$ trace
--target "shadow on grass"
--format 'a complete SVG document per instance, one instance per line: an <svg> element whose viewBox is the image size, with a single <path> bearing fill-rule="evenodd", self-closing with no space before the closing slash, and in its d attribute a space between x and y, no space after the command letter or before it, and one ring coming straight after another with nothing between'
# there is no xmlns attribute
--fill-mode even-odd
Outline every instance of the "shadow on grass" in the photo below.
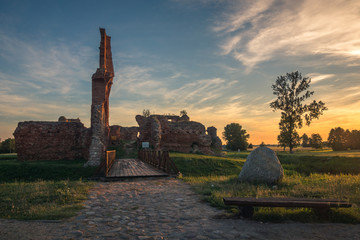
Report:
<svg viewBox="0 0 360 240"><path fill-rule="evenodd" d="M89 177L91 177L96 168L94 167L82 167L86 161L82 160L74 160L68 161L64 160L58 161L44 161L22 162L15 159L10 160L1 160L0 163L0 182L14 182L15 180L20 181L31 182L39 180L76 180L83 179L85 180Z"/></svg>

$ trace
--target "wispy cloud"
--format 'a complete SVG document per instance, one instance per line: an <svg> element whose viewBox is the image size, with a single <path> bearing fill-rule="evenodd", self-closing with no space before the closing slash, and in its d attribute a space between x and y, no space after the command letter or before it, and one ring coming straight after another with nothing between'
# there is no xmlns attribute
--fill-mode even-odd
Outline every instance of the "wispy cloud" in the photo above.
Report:
<svg viewBox="0 0 360 240"><path fill-rule="evenodd" d="M161 105L161 103L169 103L177 105L205 105L212 101L223 97L223 93L226 89L230 89L237 81L227 81L224 79L218 78L194 80L187 82L179 82L178 78L183 77L187 77L183 74L176 71L169 75L169 77L157 77L157 69L149 67L142 67L134 65L135 66L125 66L119 69L116 75L118 83L113 87L112 94L118 95L125 94L131 94L143 97L151 97L153 101L156 101Z"/></svg>
<svg viewBox="0 0 360 240"><path fill-rule="evenodd" d="M92 50L85 47L81 47L79 43L74 42L67 45L60 42L50 42L38 43L22 39L18 36L12 36L0 33L0 58L2 65L0 72L0 117L12 122L12 127L15 127L18 121L37 120L51 120L56 121L60 115L65 115L69 117L81 117L84 123L88 125L89 111L89 105L84 106L84 101L90 104L91 74L96 70L90 65L96 62L89 61L93 54L95 59L96 53Z"/></svg>
<svg viewBox="0 0 360 240"><path fill-rule="evenodd" d="M119 68L116 70L116 74L115 83L112 89L112 94L116 95L124 92L142 96L154 96L158 94L160 86L164 84L161 81L157 80L153 77L153 73L154 69L150 67L142 67L135 65L128 65Z"/></svg>
<svg viewBox="0 0 360 240"><path fill-rule="evenodd" d="M38 44L34 42L33 43L11 36L0 33L0 56L4 62L13 63L13 68L17 69L16 79L6 72L0 72L0 80L2 84L8 84L11 79L11 85L21 84L22 86L26 86L30 89L34 90L38 94L71 94L82 90L75 87L82 81L90 81L91 73L89 66L89 56L94 54L91 49L77 45L75 42L68 45L61 43L47 43L47 45Z"/></svg>
<svg viewBox="0 0 360 240"><path fill-rule="evenodd" d="M332 1L320 0L318 1L304 0L302 1L238 1L229 13L225 16L223 21L217 23L213 30L225 36L225 39L220 46L224 54L230 54L236 59L241 62L250 70L259 63L276 57L276 55L295 56L301 56L315 54L323 54L346 58L347 61L360 58L360 23L359 18L360 2L356 0L338 0Z"/></svg>
<svg viewBox="0 0 360 240"><path fill-rule="evenodd" d="M311 73L306 75L311 78L311 82L314 83L320 82L320 81L331 78L335 76L335 74L325 74L315 73Z"/></svg>

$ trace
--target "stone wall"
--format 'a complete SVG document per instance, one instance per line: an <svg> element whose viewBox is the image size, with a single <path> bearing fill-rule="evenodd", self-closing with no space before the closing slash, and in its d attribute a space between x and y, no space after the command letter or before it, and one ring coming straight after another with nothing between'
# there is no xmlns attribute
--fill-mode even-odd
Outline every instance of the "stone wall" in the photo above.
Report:
<svg viewBox="0 0 360 240"><path fill-rule="evenodd" d="M112 125L114 126L110 126L110 143L113 145L117 145L115 144L123 140L124 141L137 141L137 137L139 129L138 127L124 127L117 125Z"/></svg>
<svg viewBox="0 0 360 240"><path fill-rule="evenodd" d="M151 147L158 150L169 150L183 152L199 152L205 154L213 154L211 147L217 147L219 146L218 142L213 144L212 140L221 140L207 134L203 124L189 120L188 116L184 115L182 118L173 116L159 115L152 115L148 117L137 115L136 120L139 125L139 130L140 134L139 139L140 142L149 142ZM214 133L214 129L211 129L213 135ZM215 135L216 135L216 127L215 129ZM221 149L221 143L220 145L220 151Z"/></svg>
<svg viewBox="0 0 360 240"><path fill-rule="evenodd" d="M214 127L208 127L207 130L208 135L211 137L211 146L213 149L222 150L222 143L221 139L217 136L217 129Z"/></svg>
<svg viewBox="0 0 360 240"><path fill-rule="evenodd" d="M89 159L86 165L89 166L98 166L105 155L105 151L108 145L109 135L110 131L109 126L109 99L112 83L113 85L114 72L112 60L111 45L111 37L107 35L105 29L100 28L100 32L101 38L99 50L100 50L99 57L99 67L93 75L92 78L92 94L91 117L91 142L89 150Z"/></svg>
<svg viewBox="0 0 360 240"><path fill-rule="evenodd" d="M18 159L23 161L42 160L60 160L64 159L68 160L81 159L87 159L88 155L88 150L90 143L90 136L91 132L90 129L84 127L83 123L75 122L56 122L34 121L26 121L24 122L19 122L14 134L16 145Z"/></svg>

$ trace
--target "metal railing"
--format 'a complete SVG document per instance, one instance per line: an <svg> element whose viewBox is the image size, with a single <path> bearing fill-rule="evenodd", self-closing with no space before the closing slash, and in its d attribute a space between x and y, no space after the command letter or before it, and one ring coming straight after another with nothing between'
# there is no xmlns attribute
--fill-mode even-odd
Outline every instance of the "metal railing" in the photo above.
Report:
<svg viewBox="0 0 360 240"><path fill-rule="evenodd" d="M178 169L173 161L170 157L168 151L158 151L145 149L141 149L138 153L138 158L142 161L147 163L161 170L162 170L171 175L179 175L180 173Z"/></svg>

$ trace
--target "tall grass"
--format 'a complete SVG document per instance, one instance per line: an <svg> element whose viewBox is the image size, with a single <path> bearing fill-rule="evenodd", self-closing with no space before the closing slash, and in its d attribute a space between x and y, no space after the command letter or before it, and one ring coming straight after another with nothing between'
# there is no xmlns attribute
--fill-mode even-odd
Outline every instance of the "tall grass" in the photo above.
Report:
<svg viewBox="0 0 360 240"><path fill-rule="evenodd" d="M87 197L88 190L93 185L80 181L37 181L29 183L22 182L4 183L0 184L0 218L31 219L58 219L67 218L75 215L77 211L82 208L82 203Z"/></svg>
<svg viewBox="0 0 360 240"><path fill-rule="evenodd" d="M83 168L84 160L66 161L44 161L22 162L16 160L16 155L0 154L0 218L31 219L60 219L74 216L78 210L82 208L82 203L87 197L88 192L93 183L85 180L92 175L95 169L94 167Z"/></svg>
<svg viewBox="0 0 360 240"><path fill-rule="evenodd" d="M270 186L262 184L252 184L239 182L238 177L248 152L234 153L227 153L225 157L210 157L202 155L186 154L170 154L177 165L183 176L183 180L191 184L195 190L202 194L205 200L209 201L212 205L221 208L225 208L234 213L238 212L237 208L224 206L222 199L224 197L285 197L308 198L331 198L344 200L353 203L353 207L349 209L332 209L329 216L325 221L355 223L360 223L360 177L359 173L360 167L360 158L335 157L330 159L326 156L316 155L318 156L294 155L284 154L279 156L285 171L285 176L282 182L275 186ZM280 221L291 220L307 222L313 222L324 221L324 219L320 219L311 209L299 208L300 209L278 208L256 208L254 218L263 221Z"/></svg>

